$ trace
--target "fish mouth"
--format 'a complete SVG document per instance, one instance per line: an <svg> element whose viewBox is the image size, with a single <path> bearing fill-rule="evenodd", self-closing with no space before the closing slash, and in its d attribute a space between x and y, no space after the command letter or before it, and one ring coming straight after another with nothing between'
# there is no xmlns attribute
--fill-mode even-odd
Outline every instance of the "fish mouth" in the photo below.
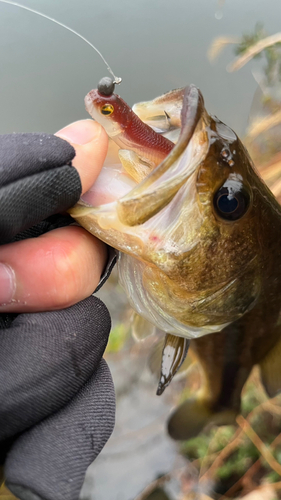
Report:
<svg viewBox="0 0 281 500"><path fill-rule="evenodd" d="M162 133L181 128L181 116L182 101L185 90L184 88L173 90L151 101L135 103L132 109L138 117L157 132Z"/></svg>
<svg viewBox="0 0 281 500"><path fill-rule="evenodd" d="M124 196L137 186L137 183L133 180L131 176L126 173L122 167L118 154L119 149L113 141L114 140L109 139L109 145L107 155L101 171L94 184L90 187L88 191L81 196L80 201L90 207L98 207L113 203L121 197Z"/></svg>
<svg viewBox="0 0 281 500"><path fill-rule="evenodd" d="M182 110L182 125L178 142L166 158L146 177L138 185L122 167L118 158L118 147L116 151L115 160L107 158L101 173L97 180L90 190L80 199L89 206L95 207L116 201L116 208L120 222L127 226L138 226L145 222L167 205L186 182L206 155L208 150L208 139L206 131L206 123L208 116L205 110L203 98L199 90L191 84L185 91ZM98 113L93 103L94 95L92 90L85 98L86 108L94 119Z"/></svg>

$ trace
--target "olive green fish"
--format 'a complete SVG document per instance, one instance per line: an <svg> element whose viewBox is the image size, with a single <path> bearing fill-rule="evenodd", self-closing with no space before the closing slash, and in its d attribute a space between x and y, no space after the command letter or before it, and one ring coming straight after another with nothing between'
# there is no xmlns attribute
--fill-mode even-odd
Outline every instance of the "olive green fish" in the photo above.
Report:
<svg viewBox="0 0 281 500"><path fill-rule="evenodd" d="M264 385L270 397L281 391L281 207L255 169L246 150L237 136L231 129L206 111L202 93L193 85L160 97L147 121L153 121L151 116L157 116L157 129L161 129L161 121L159 117L163 117L163 133L175 129L178 118L178 103L181 98L180 132L178 140L167 156L157 165L148 161L144 170L145 157L134 141L133 154L124 159L123 143L128 148L130 136L118 123L119 117L108 116L109 130L118 130L119 160L109 155L99 181L70 212L82 226L119 251L118 265L120 280L135 311L151 325L166 334L163 350L158 394L162 392L184 360L189 342L192 354L200 365L202 373L202 386L195 397L184 402L171 416L168 426L170 435L176 439L186 439L198 434L210 421L218 424L233 423L240 410L241 391L254 365L259 364ZM110 95L106 96L111 107L95 102L89 93L86 99L86 107L97 120L102 109L115 109ZM141 325L140 330L145 333L145 322L135 320ZM173 94L176 104L173 118ZM104 115L101 121L107 130ZM108 185L114 185L109 194ZM138 104L133 108L138 113ZM145 139L147 148L149 135ZM145 112L141 119L146 120Z"/></svg>

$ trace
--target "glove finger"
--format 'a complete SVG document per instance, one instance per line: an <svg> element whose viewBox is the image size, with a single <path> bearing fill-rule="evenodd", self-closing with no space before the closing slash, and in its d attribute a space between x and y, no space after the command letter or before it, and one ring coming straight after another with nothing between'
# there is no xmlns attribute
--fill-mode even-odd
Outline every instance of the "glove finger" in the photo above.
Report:
<svg viewBox="0 0 281 500"><path fill-rule="evenodd" d="M65 405L76 393L91 375L98 365L106 346L110 328L110 318L106 306L96 297L89 298L65 310L34 314L25 314L17 316L10 328L0 331L1 339L0 364L0 419L1 423L0 432L0 439L4 440L9 437L28 428Z"/></svg>
<svg viewBox="0 0 281 500"><path fill-rule="evenodd" d="M87 468L100 452L111 434L114 425L115 407L114 388L109 370L104 360L102 360L98 369L92 377L79 392L71 402L57 413L23 434L14 444L7 458L5 466L5 473L8 487L20 500L77 500L79 495Z"/></svg>
<svg viewBox="0 0 281 500"><path fill-rule="evenodd" d="M9 242L18 233L41 221L49 216L66 210L77 202L81 193L81 184L79 174L75 168L68 166L64 166L18 180L1 188L0 191L0 238L1 244Z"/></svg>
<svg viewBox="0 0 281 500"><path fill-rule="evenodd" d="M47 171L60 166L70 164L75 155L75 150L69 143L64 140L53 135L34 133L22 133L18 134L0 135L0 185L3 186L18 180L38 173Z"/></svg>
<svg viewBox="0 0 281 500"><path fill-rule="evenodd" d="M56 214L45 219L41 221L37 224L19 233L13 238L11 242L20 241L26 239L35 238L39 236L55 229L68 226L73 223L73 219L70 215L66 214Z"/></svg>

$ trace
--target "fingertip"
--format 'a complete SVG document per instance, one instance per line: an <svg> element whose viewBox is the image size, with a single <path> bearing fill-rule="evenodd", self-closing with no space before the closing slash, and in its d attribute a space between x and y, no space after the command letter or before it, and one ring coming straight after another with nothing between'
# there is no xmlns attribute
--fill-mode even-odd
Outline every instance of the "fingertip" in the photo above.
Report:
<svg viewBox="0 0 281 500"><path fill-rule="evenodd" d="M72 163L79 173L82 185L82 194L90 188L97 178L101 170L107 153L108 141L108 137L104 129L99 123L89 119L75 122L62 129L58 132L55 135L70 142L76 151L76 155Z"/></svg>

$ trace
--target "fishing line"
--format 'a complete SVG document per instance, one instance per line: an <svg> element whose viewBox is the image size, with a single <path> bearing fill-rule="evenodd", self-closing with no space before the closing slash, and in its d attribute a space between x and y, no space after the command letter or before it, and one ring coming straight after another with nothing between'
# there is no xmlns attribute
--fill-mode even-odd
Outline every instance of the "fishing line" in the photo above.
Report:
<svg viewBox="0 0 281 500"><path fill-rule="evenodd" d="M73 29L66 25L47 15L28 7L16 2L8 0L0 0L1 3L4 3L18 7L33 13L53 22L58 25L64 28L77 36L85 42L92 48L96 51L106 65L107 69L113 77L114 79L114 83L116 84L120 84L123 78L119 77L115 76L115 75L112 70L108 63L101 53L93 44L80 34Z"/></svg>

